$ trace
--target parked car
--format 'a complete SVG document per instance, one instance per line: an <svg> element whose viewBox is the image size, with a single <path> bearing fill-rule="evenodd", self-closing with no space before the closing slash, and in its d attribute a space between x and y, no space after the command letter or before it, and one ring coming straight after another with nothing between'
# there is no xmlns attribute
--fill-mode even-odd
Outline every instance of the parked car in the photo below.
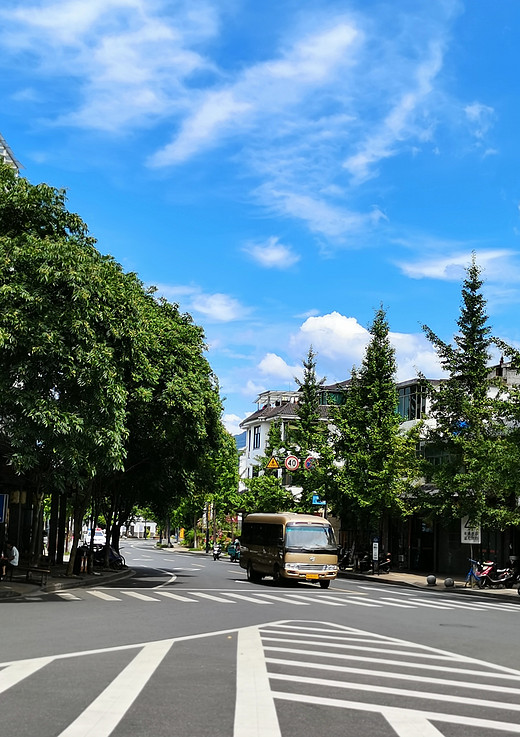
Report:
<svg viewBox="0 0 520 737"><path fill-rule="evenodd" d="M105 531L100 528L96 528L94 532L94 539L93 541L94 545L100 545L104 546L106 543L106 538ZM85 545L90 546L91 538L91 530L87 530L83 535L82 543Z"/></svg>

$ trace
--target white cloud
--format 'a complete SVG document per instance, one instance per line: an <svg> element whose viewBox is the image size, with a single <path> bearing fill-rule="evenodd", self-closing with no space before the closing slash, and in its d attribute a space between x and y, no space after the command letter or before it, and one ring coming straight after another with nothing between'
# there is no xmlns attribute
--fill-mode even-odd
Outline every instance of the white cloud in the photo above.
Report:
<svg viewBox="0 0 520 737"><path fill-rule="evenodd" d="M179 303L181 311L194 312L203 315L208 322L229 322L244 319L250 312L250 308L245 307L236 299L228 295L220 293L206 294L199 287L190 285L157 285L157 294L175 302Z"/></svg>
<svg viewBox="0 0 520 737"><path fill-rule="evenodd" d="M419 65L415 73L415 84L408 89L404 90L398 101L390 110L380 125L375 126L374 131L362 143L359 151L345 160L344 166L358 183L374 175L373 165L403 150L403 141L425 138L428 128L420 125L417 118L425 99L432 92L433 80L441 69L442 57L442 51L440 43L431 43L428 58Z"/></svg>
<svg viewBox="0 0 520 737"><path fill-rule="evenodd" d="M291 366L286 363L286 361L276 354L272 353L268 353L263 357L258 366L261 373L273 379L280 379L284 381L294 381L294 377L296 376L300 378L302 374L302 366Z"/></svg>
<svg viewBox="0 0 520 737"><path fill-rule="evenodd" d="M344 379L348 377L353 366L360 366L364 357L366 348L371 338L369 331L358 323L357 319L334 312L323 316L310 318L301 325L299 331L291 337L290 348L301 352L306 351L311 344L317 353L317 363L326 363L328 374ZM389 339L396 351L397 377L399 381L414 378L419 370L432 379L440 376L440 367L434 350L423 334L414 334L390 332Z"/></svg>
<svg viewBox="0 0 520 737"><path fill-rule="evenodd" d="M472 256L470 251L445 255L433 255L414 262L410 261L398 263L399 268L408 276L415 279L428 278L449 281L459 281L465 277L465 269L470 265ZM517 253L504 249L488 249L486 250L476 250L476 260L486 280L503 279L509 282L520 280L519 266L515 261Z"/></svg>
<svg viewBox="0 0 520 737"><path fill-rule="evenodd" d="M241 417L235 414L224 414L222 420L224 425L228 432L234 435L239 435L244 431L240 427L240 423L251 413L246 413Z"/></svg>
<svg viewBox="0 0 520 737"><path fill-rule="evenodd" d="M32 56L41 74L59 78L70 77L76 79L76 107L58 115L55 122L64 125L123 132L130 125L140 125L186 107L187 101L186 81L194 72L213 69L213 65L190 46L201 40L214 36L218 28L215 11L208 2L201 1L195 15L187 2L177 2L175 15L167 16L162 0L60 0L13 9L0 8L0 17L4 22L1 44L12 53L23 52Z"/></svg>
<svg viewBox="0 0 520 737"><path fill-rule="evenodd" d="M263 243L247 243L243 249L251 258L263 267L270 268L288 269L299 261L300 256L294 252L292 248L279 242L279 238L273 236L269 238Z"/></svg>
<svg viewBox="0 0 520 737"><path fill-rule="evenodd" d="M473 135L478 139L482 139L487 133L494 122L495 118L495 112L493 108L484 104L477 102L475 102L463 108L467 119L472 126Z"/></svg>
<svg viewBox="0 0 520 737"><path fill-rule="evenodd" d="M348 23L337 22L326 29L297 41L292 48L276 59L251 66L239 74L233 83L220 89L212 89L195 99L193 110L184 121L179 133L175 135L170 143L151 158L150 163L155 166L166 166L182 162L226 136L243 132L288 108L295 108L315 88L336 77L338 69L345 65L346 55L358 36L358 31Z"/></svg>

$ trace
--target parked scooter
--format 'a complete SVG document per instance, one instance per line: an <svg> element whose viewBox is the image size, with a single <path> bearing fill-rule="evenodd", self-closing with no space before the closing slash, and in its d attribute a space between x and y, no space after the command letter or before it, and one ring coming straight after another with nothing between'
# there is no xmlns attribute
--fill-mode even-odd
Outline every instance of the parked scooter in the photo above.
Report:
<svg viewBox="0 0 520 737"><path fill-rule="evenodd" d="M213 547L213 560L219 560L221 555L222 550L220 544L215 544Z"/></svg>
<svg viewBox="0 0 520 737"><path fill-rule="evenodd" d="M520 578L520 572L515 564L505 568L498 568L497 564L493 561L486 561L481 564L482 568L479 574L481 581L481 587L500 588L512 588L514 584L519 582Z"/></svg>

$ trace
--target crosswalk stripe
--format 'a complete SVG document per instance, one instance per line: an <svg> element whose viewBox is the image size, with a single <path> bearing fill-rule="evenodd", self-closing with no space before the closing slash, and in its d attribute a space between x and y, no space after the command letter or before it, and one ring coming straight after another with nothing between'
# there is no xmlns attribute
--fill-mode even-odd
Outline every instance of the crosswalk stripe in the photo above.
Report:
<svg viewBox="0 0 520 737"><path fill-rule="evenodd" d="M125 591L120 592L128 596L144 601L152 602L156 602L160 601L159 599L143 594L142 594L138 592L125 590Z"/></svg>
<svg viewBox="0 0 520 737"><path fill-rule="evenodd" d="M330 601L326 599L315 598L315 602L318 601L322 604L333 606L346 606L348 604L334 601ZM307 600L309 597L301 595L295 594L287 594L288 597Z"/></svg>
<svg viewBox="0 0 520 737"><path fill-rule="evenodd" d="M287 598L277 595L262 593L259 592L257 595L278 601L281 601L286 604L298 605L302 606L306 606L310 605L310 602L304 602L289 600Z"/></svg>
<svg viewBox="0 0 520 737"><path fill-rule="evenodd" d="M66 600L74 600L79 601L82 599L81 598L69 592L58 592L58 596Z"/></svg>
<svg viewBox="0 0 520 737"><path fill-rule="evenodd" d="M192 592L194 596L199 596L203 598L221 603L231 604L234 602L232 602L227 599L213 595L201 592Z"/></svg>
<svg viewBox="0 0 520 737"><path fill-rule="evenodd" d="M93 590L88 590L88 593L93 596L101 599L107 601L121 601L121 599L105 593L105 592Z"/></svg>
<svg viewBox="0 0 520 737"><path fill-rule="evenodd" d="M371 603L364 601L366 600L361 600L353 596L349 596L348 599L348 603L350 603L361 606L372 607L376 607L381 608L380 604Z"/></svg>
<svg viewBox="0 0 520 737"><path fill-rule="evenodd" d="M266 601L256 598L252 596L246 596L246 595L229 592L228 596L249 602L265 605L265 604L269 605L273 602Z"/></svg>
<svg viewBox="0 0 520 737"><path fill-rule="evenodd" d="M156 592L162 596L180 601L190 603L200 603L193 599L189 598L181 595L161 590L161 591Z"/></svg>
<svg viewBox="0 0 520 737"><path fill-rule="evenodd" d="M414 599L414 606L431 608L445 610L450 608L443 605L434 604L419 602L418 600ZM389 601L398 601L397 599L391 598L386 599Z"/></svg>

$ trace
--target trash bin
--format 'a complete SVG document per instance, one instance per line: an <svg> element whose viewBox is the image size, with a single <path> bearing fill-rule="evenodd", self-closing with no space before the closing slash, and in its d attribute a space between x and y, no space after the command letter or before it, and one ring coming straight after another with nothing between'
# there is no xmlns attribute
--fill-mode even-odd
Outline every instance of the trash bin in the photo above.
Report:
<svg viewBox="0 0 520 737"><path fill-rule="evenodd" d="M88 553L88 548L85 546L79 546L76 551L73 569L73 575L79 575L86 570L86 561Z"/></svg>

